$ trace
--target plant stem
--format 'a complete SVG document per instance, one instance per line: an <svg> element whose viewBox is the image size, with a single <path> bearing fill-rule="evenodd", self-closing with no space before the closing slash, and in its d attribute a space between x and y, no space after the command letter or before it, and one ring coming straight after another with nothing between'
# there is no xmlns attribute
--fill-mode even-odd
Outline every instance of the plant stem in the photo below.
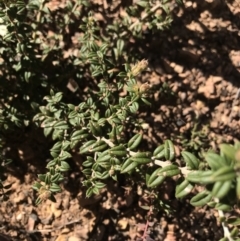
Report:
<svg viewBox="0 0 240 241"><path fill-rule="evenodd" d="M224 233L224 237L228 238L229 241L234 241L232 237L231 236L230 232L227 225L225 221L221 221L221 222L223 229ZM218 210L219 216L221 218L225 218L224 214L222 210Z"/></svg>
<svg viewBox="0 0 240 241"><path fill-rule="evenodd" d="M149 224L149 223L148 219L144 228L144 232L142 238L143 241L145 241L146 240L147 232Z"/></svg>

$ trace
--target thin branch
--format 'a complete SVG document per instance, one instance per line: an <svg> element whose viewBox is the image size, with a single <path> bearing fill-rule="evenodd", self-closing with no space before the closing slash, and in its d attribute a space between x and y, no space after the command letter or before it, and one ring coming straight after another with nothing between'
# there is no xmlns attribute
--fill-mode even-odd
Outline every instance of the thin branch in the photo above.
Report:
<svg viewBox="0 0 240 241"><path fill-rule="evenodd" d="M63 228L66 226L77 223L81 221L81 219L78 219L76 220L71 221L59 226L60 227L58 227L51 229L45 229L39 230L37 229L28 231L24 230L20 230L26 232L30 234L35 233L44 233L49 232L47 233L62 229Z"/></svg>
<svg viewBox="0 0 240 241"><path fill-rule="evenodd" d="M228 240L229 241L234 241L232 237L231 238L231 234L227 225L225 221L221 221L221 223L223 228L224 234L224 238L225 236ZM219 216L221 218L225 218L224 214L222 210L218 210Z"/></svg>

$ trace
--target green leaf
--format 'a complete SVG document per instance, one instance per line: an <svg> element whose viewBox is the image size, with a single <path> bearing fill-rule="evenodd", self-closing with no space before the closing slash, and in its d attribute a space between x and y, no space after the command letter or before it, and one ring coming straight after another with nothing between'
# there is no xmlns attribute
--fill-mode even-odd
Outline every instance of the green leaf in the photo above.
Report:
<svg viewBox="0 0 240 241"><path fill-rule="evenodd" d="M112 156L116 156L125 157L127 153L127 152L126 148L122 145L120 145L118 146L113 147L109 150L109 154Z"/></svg>
<svg viewBox="0 0 240 241"><path fill-rule="evenodd" d="M63 142L60 141L56 142L52 148L51 147L50 151L58 152L59 153L61 151L62 143Z"/></svg>
<svg viewBox="0 0 240 241"><path fill-rule="evenodd" d="M52 134L52 138L53 140L62 139L63 135L64 137L64 131L66 130L56 129L55 129Z"/></svg>
<svg viewBox="0 0 240 241"><path fill-rule="evenodd" d="M102 71L99 67L99 69L97 69L93 71L92 71L91 75L94 77L96 77L100 75L102 75ZM89 62L93 64L93 63L97 64L98 62L97 61L89 60Z"/></svg>
<svg viewBox="0 0 240 241"><path fill-rule="evenodd" d="M160 175L165 177L169 176L167 177L172 177L181 173L180 168L179 170L178 166L174 165L169 165L167 166L166 166L160 169L158 173L158 175Z"/></svg>
<svg viewBox="0 0 240 241"><path fill-rule="evenodd" d="M53 129L54 128L44 128L44 136L47 137L50 135Z"/></svg>
<svg viewBox="0 0 240 241"><path fill-rule="evenodd" d="M105 151L99 155L99 156L96 161L96 162L100 163L101 162L105 162L110 160L111 158L111 156L107 153L108 151L109 150Z"/></svg>
<svg viewBox="0 0 240 241"><path fill-rule="evenodd" d="M133 113L134 114L138 111L139 105L137 102L133 102L131 106L129 106L129 108L132 114Z"/></svg>
<svg viewBox="0 0 240 241"><path fill-rule="evenodd" d="M66 121L60 121L55 124L54 125L54 129L61 130L65 130L69 129L69 127Z"/></svg>
<svg viewBox="0 0 240 241"><path fill-rule="evenodd" d="M49 189L51 192L60 192L61 191L61 187L55 183L52 183L52 184Z"/></svg>
<svg viewBox="0 0 240 241"><path fill-rule="evenodd" d="M195 187L189 183L188 180L185 179L181 184L177 185L175 193L176 198L182 198L189 194L193 189Z"/></svg>
<svg viewBox="0 0 240 241"><path fill-rule="evenodd" d="M235 154L236 150L232 145L226 144L220 144L219 148L220 147L221 156L226 156L228 159L233 161L234 159L235 161Z"/></svg>
<svg viewBox="0 0 240 241"><path fill-rule="evenodd" d="M89 168L85 168L87 169L83 169L82 173L86 176L90 176L92 174L92 170Z"/></svg>
<svg viewBox="0 0 240 241"><path fill-rule="evenodd" d="M112 118L112 122L116 124L121 124L122 122L119 118L115 117L116 118Z"/></svg>
<svg viewBox="0 0 240 241"><path fill-rule="evenodd" d="M163 168L161 167L159 168L157 168L150 176L148 173L147 179L146 181L148 182L146 182L147 184L148 187L150 183L151 184L158 176L158 172Z"/></svg>
<svg viewBox="0 0 240 241"><path fill-rule="evenodd" d="M147 99L142 97L141 100L147 105L151 106L151 104Z"/></svg>
<svg viewBox="0 0 240 241"><path fill-rule="evenodd" d="M50 169L52 167L56 166L57 162L57 159L54 159L49 162L48 163L46 167L46 168Z"/></svg>
<svg viewBox="0 0 240 241"><path fill-rule="evenodd" d="M58 94L57 92L53 98L54 102L60 102L63 96L63 93L62 92L58 92Z"/></svg>
<svg viewBox="0 0 240 241"><path fill-rule="evenodd" d="M106 118L100 118L97 123L99 124L97 125L103 126L104 126L104 125L106 122Z"/></svg>
<svg viewBox="0 0 240 241"><path fill-rule="evenodd" d="M38 182L35 182L32 187L34 190L38 191L42 186L43 185Z"/></svg>
<svg viewBox="0 0 240 241"><path fill-rule="evenodd" d="M100 126L99 126L97 122L90 122L90 129L93 135L96 136L101 136L102 135L102 131Z"/></svg>
<svg viewBox="0 0 240 241"><path fill-rule="evenodd" d="M91 187L87 189L86 194L87 199L88 198L92 196L93 192L93 187Z"/></svg>
<svg viewBox="0 0 240 241"><path fill-rule="evenodd" d="M212 192L212 196L220 199L226 196L230 190L231 189L232 181L227 181L223 182L220 181L216 182L215 181L211 194Z"/></svg>
<svg viewBox="0 0 240 241"><path fill-rule="evenodd" d="M37 205L41 204L42 200L40 197L38 197L35 202L36 206Z"/></svg>
<svg viewBox="0 0 240 241"><path fill-rule="evenodd" d="M68 163L64 161L61 161L60 171L65 172L65 171L69 171L70 169L70 167Z"/></svg>
<svg viewBox="0 0 240 241"><path fill-rule="evenodd" d="M122 39L118 39L117 42L117 49L120 56L122 52L124 47L124 41Z"/></svg>
<svg viewBox="0 0 240 241"><path fill-rule="evenodd" d="M191 153L186 151L182 151L181 154L188 167L193 170L198 170L199 164L199 160Z"/></svg>
<svg viewBox="0 0 240 241"><path fill-rule="evenodd" d="M152 188L157 186L161 184L165 179L165 177L163 176L157 176L151 183L149 180L148 184L149 185L147 186Z"/></svg>
<svg viewBox="0 0 240 241"><path fill-rule="evenodd" d="M110 109L107 109L105 112L105 117L108 118L110 117L112 113Z"/></svg>
<svg viewBox="0 0 240 241"><path fill-rule="evenodd" d="M71 158L73 156L68 152L66 151L62 151L60 156L59 157L60 162L61 161Z"/></svg>
<svg viewBox="0 0 240 241"><path fill-rule="evenodd" d="M163 157L164 157L165 152L164 149L164 144L163 144L159 146L154 150L153 155L155 159L159 159Z"/></svg>
<svg viewBox="0 0 240 241"><path fill-rule="evenodd" d="M212 195L206 191L202 191L204 192L199 193L190 200L190 204L194 206L203 206L207 204L212 199Z"/></svg>
<svg viewBox="0 0 240 241"><path fill-rule="evenodd" d="M99 194L99 190L95 185L92 190L94 194L98 195Z"/></svg>
<svg viewBox="0 0 240 241"><path fill-rule="evenodd" d="M189 182L205 184L213 183L214 182L212 178L212 176L213 172L211 170L208 170L204 171L194 171L189 173L186 178Z"/></svg>
<svg viewBox="0 0 240 241"><path fill-rule="evenodd" d="M131 160L132 159L127 159L123 164L121 168L121 173L127 173L131 171L137 167L138 165L138 163Z"/></svg>
<svg viewBox="0 0 240 241"><path fill-rule="evenodd" d="M218 170L213 173L211 177L214 182L219 181L224 181L233 180L236 176L236 174L233 168L234 167L224 166L226 167L222 167L218 169Z"/></svg>
<svg viewBox="0 0 240 241"><path fill-rule="evenodd" d="M104 171L106 172L103 172L100 179L106 179L110 176L109 171Z"/></svg>
<svg viewBox="0 0 240 241"><path fill-rule="evenodd" d="M45 182L45 180L46 174L38 174L38 177L40 181Z"/></svg>
<svg viewBox="0 0 240 241"><path fill-rule="evenodd" d="M143 138L142 134L139 133L135 135L129 140L128 144L128 148L131 150L135 149L139 145L142 140L142 136Z"/></svg>
<svg viewBox="0 0 240 241"><path fill-rule="evenodd" d="M60 174L62 173L56 173L55 175L51 176L51 181L52 183L56 183L61 179L64 177Z"/></svg>
<svg viewBox="0 0 240 241"><path fill-rule="evenodd" d="M50 151L50 153L53 158L57 158L59 156L60 152L61 151L58 152L54 151Z"/></svg>
<svg viewBox="0 0 240 241"><path fill-rule="evenodd" d="M45 180L44 181L46 185L49 185L51 182L51 178L50 173L47 173L45 176Z"/></svg>
<svg viewBox="0 0 240 241"><path fill-rule="evenodd" d="M95 182L94 185L96 187L99 189L101 189L107 185L101 182Z"/></svg>
<svg viewBox="0 0 240 241"><path fill-rule="evenodd" d="M124 72L119 72L117 76L124 78L126 77L126 73ZM119 83L120 86L118 86L118 89L122 89L121 88L121 83Z"/></svg>
<svg viewBox="0 0 240 241"><path fill-rule="evenodd" d="M130 158L131 160L136 162L140 164L146 164L151 162L152 161L151 158L151 152L136 152L138 153L134 153L134 155Z"/></svg>
<svg viewBox="0 0 240 241"><path fill-rule="evenodd" d="M234 228L233 228L230 234L231 234L231 237L237 237L239 233L239 229L236 227Z"/></svg>
<svg viewBox="0 0 240 241"><path fill-rule="evenodd" d="M67 151L65 150L69 150L70 144L71 142L66 140L62 142L62 150Z"/></svg>
<svg viewBox="0 0 240 241"><path fill-rule="evenodd" d="M131 159L130 157L131 161L133 161L139 164L147 164L151 162L151 158L145 158L131 157Z"/></svg>
<svg viewBox="0 0 240 241"><path fill-rule="evenodd" d="M80 153L83 154L90 152L92 152L90 150L92 147L94 143L95 145L96 141L97 140L91 140L89 141L88 141L81 146L83 147L80 147Z"/></svg>
<svg viewBox="0 0 240 241"><path fill-rule="evenodd" d="M218 205L217 203L215 207L217 210L221 210L227 212L232 210L232 209L231 205L223 204L222 203L218 203Z"/></svg>
<svg viewBox="0 0 240 241"><path fill-rule="evenodd" d="M235 226L239 226L240 224L240 217L231 217L226 220L227 223L232 225Z"/></svg>
<svg viewBox="0 0 240 241"><path fill-rule="evenodd" d="M119 165L121 162L119 158L114 157L113 156L110 160L111 165Z"/></svg>
<svg viewBox="0 0 240 241"><path fill-rule="evenodd" d="M211 168L211 169L215 171L222 167L229 165L226 162L223 157L219 156L220 155L211 152L207 152L209 153L204 154L204 156L207 162Z"/></svg>
<svg viewBox="0 0 240 241"><path fill-rule="evenodd" d="M105 150L108 146L107 143L101 140L93 144L89 150L91 152L97 152Z"/></svg>
<svg viewBox="0 0 240 241"><path fill-rule="evenodd" d="M92 166L94 161L90 160L87 160L85 161L81 164L85 167L91 167Z"/></svg>
<svg viewBox="0 0 240 241"><path fill-rule="evenodd" d="M95 171L94 175L95 174L96 177L96 173L97 171L101 171L102 169L100 165L98 165L100 164L95 162L92 167L93 168L91 169Z"/></svg>
<svg viewBox="0 0 240 241"><path fill-rule="evenodd" d="M143 1L137 1L136 4L144 8L144 9L149 5L148 1L147 1L141 0Z"/></svg>
<svg viewBox="0 0 240 241"><path fill-rule="evenodd" d="M171 160L169 161L173 160L173 159L175 155L174 145L173 145L172 141L168 140L167 139L164 143L164 156L166 160Z"/></svg>
<svg viewBox="0 0 240 241"><path fill-rule="evenodd" d="M81 140L82 139L82 135L84 134L88 134L86 130L82 129L83 130L78 130L72 133L71 140L72 141L77 140Z"/></svg>
<svg viewBox="0 0 240 241"><path fill-rule="evenodd" d="M236 182L237 180L236 187L236 194L239 201L240 199L240 176L238 176Z"/></svg>

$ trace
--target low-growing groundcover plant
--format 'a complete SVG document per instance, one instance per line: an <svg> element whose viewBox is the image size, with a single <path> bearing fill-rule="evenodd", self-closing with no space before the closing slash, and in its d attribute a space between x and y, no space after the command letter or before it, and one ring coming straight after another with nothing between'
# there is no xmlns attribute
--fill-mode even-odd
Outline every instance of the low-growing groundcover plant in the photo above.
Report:
<svg viewBox="0 0 240 241"><path fill-rule="evenodd" d="M141 57L129 43L130 38L136 40L144 38L143 28L153 32L170 26L171 18L168 6L171 6L169 1L139 1L134 6L125 6L126 14L103 29L94 16L94 12L88 12L91 8L91 1L67 1L65 6L51 13L46 1L31 0L27 2L19 0L17 1L2 1L0 11L1 22L0 27L1 87L0 136L2 153L1 157L2 165L6 165L9 161L5 156L5 140L13 133L29 126L36 126L42 128L45 136L52 139L54 143L50 150L51 160L46 164L47 172L38 175L38 181L32 186L38 193L37 204L48 199L54 200L54 194L61 191L60 186L65 174L70 168L68 161L72 156L73 151L78 152L84 158L81 171L85 178L82 183L86 191L86 198L99 193L107 184L107 180L112 179L117 182L120 175L130 179L134 184L138 181L149 194L150 202L141 206L149 212L161 209L168 211L168 207L159 198L159 185L173 177L177 182L175 197L181 199L200 187L205 189L191 198L190 203L195 206L207 205L218 210L224 232L223 240L238 240L238 232L239 218L234 216L225 217L225 213L237 208L240 194L240 145L221 144L219 155L211 151L204 153L201 159L186 150L181 152L181 160L176 158L174 143L170 140L166 140L150 151L143 143L146 124L140 114L153 105L152 96L156 90L148 82L141 82L139 77L148 67L148 61ZM78 24L79 30L77 40L78 49L77 53L64 58L64 49L69 48L68 39L76 35L73 30ZM70 82L73 88L71 93L64 88Z"/></svg>

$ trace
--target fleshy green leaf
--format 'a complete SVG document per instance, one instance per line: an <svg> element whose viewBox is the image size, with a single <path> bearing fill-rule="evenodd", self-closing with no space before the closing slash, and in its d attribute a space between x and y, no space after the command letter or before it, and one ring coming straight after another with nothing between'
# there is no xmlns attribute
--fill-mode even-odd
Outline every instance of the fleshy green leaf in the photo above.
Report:
<svg viewBox="0 0 240 241"><path fill-rule="evenodd" d="M128 144L128 148L131 150L135 149L140 143L142 140L142 134L139 133L135 135L129 140Z"/></svg>
<svg viewBox="0 0 240 241"><path fill-rule="evenodd" d="M220 144L219 148L220 147L221 156L222 155L226 156L229 160L234 160L235 158L235 154L236 150L232 145L226 144Z"/></svg>
<svg viewBox="0 0 240 241"><path fill-rule="evenodd" d="M193 170L198 170L199 164L199 160L191 153L186 151L182 151L181 154L188 167Z"/></svg>
<svg viewBox="0 0 240 241"><path fill-rule="evenodd" d="M188 180L185 179L181 184L177 185L175 193L176 198L182 198L190 193L194 187L194 186L189 183Z"/></svg>
<svg viewBox="0 0 240 241"><path fill-rule="evenodd" d="M61 187L55 183L52 183L52 184L49 189L51 192L60 192L61 191Z"/></svg>
<svg viewBox="0 0 240 241"><path fill-rule="evenodd" d="M226 166L227 164L223 157L222 157L217 154L210 152L209 152L204 155L207 162L211 168L211 169L215 171L222 167Z"/></svg>
<svg viewBox="0 0 240 241"><path fill-rule="evenodd" d="M167 139L164 143L164 155L166 160L171 160L169 161L173 160L173 159L175 155L174 145L173 145L172 141L168 140Z"/></svg>
<svg viewBox="0 0 240 241"><path fill-rule="evenodd" d="M140 163L135 162L130 159L127 159L124 163L121 168L121 173L127 173L131 171L136 168L139 164Z"/></svg>
<svg viewBox="0 0 240 241"><path fill-rule="evenodd" d="M225 166L226 167L222 167L213 173L211 177L214 182L219 181L224 181L233 180L236 176L235 170L231 167Z"/></svg>
<svg viewBox="0 0 240 241"><path fill-rule="evenodd" d="M207 192L208 191L204 191L200 193L199 193L190 200L191 205L196 206L203 206L207 204L212 199L212 195Z"/></svg>
<svg viewBox="0 0 240 241"><path fill-rule="evenodd" d="M230 190L231 189L232 181L224 181L226 182L217 181L219 182L215 182L212 190L212 196L220 199L227 195L227 194Z"/></svg>

